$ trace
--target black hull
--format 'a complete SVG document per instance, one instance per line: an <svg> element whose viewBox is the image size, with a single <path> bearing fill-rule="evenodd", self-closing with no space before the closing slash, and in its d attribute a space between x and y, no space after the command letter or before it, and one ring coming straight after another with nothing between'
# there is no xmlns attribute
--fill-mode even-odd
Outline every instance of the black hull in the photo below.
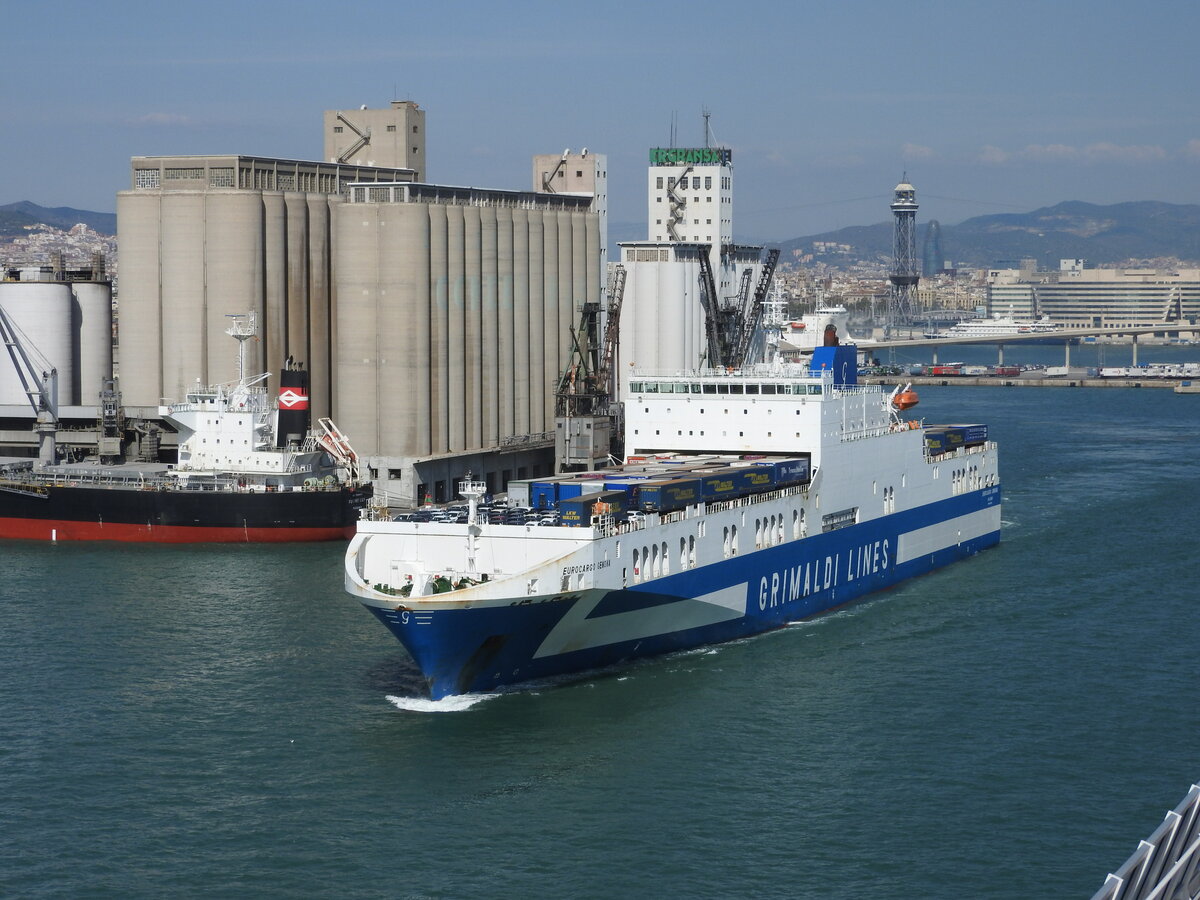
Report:
<svg viewBox="0 0 1200 900"><path fill-rule="evenodd" d="M0 484L0 537L54 540L110 540L164 542L306 541L347 539L353 535L360 510L367 504L372 492L369 486L354 489L257 491L151 490L86 486L19 486Z"/></svg>

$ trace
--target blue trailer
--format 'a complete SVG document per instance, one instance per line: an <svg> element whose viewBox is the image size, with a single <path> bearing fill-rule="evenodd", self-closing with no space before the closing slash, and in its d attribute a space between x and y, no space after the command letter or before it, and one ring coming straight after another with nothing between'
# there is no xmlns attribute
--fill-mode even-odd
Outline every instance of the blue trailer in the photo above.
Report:
<svg viewBox="0 0 1200 900"><path fill-rule="evenodd" d="M675 511L700 502L702 498L702 488L700 478L678 478L671 480L648 482L641 487L638 494L638 508L644 511L665 513Z"/></svg>

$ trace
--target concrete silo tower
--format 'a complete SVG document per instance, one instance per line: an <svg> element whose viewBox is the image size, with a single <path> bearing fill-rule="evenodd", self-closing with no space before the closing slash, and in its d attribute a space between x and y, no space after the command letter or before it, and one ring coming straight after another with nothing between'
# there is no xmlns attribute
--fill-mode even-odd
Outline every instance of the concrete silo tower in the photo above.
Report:
<svg viewBox="0 0 1200 900"><path fill-rule="evenodd" d="M894 200L891 206L895 220L893 246L893 266L889 278L892 286L888 328L910 323L915 305L916 287L919 280L915 248L915 216L918 206L915 197L915 188L909 183L906 174L894 190Z"/></svg>

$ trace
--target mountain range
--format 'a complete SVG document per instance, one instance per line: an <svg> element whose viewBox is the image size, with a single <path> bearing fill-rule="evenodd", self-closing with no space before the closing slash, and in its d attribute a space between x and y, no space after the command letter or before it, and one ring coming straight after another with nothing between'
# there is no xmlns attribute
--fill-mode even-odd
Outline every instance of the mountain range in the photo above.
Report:
<svg viewBox="0 0 1200 900"><path fill-rule="evenodd" d="M941 225L942 257L961 267L991 267L998 262L1032 258L1044 267L1056 268L1061 259L1081 258L1096 266L1140 259L1175 258L1200 265L1200 205L1144 201L1105 205L1070 201L1025 213L978 216L954 225ZM893 223L889 221L778 241L784 261L811 253L814 259L840 266L855 260L889 262L892 256ZM103 234L116 234L116 215L63 207L46 209L27 200L0 206L0 238L23 235L25 226L41 223L65 230L80 222ZM642 225L610 223L610 242L644 240L645 229ZM927 223L917 223L917 259L921 259ZM813 243L848 245L851 249L814 252Z"/></svg>
<svg viewBox="0 0 1200 900"><path fill-rule="evenodd" d="M1043 267L1057 268L1060 260L1081 258L1094 265L1172 257L1197 264L1200 259L1200 205L1143 201L1104 205L1070 201L1024 213L979 216L955 225L940 225L942 257L963 268L993 267L997 262L1033 258ZM814 259L842 266L850 259L891 261L894 224L890 221L867 226L856 226L779 242L782 260L813 252ZM814 253L813 242L849 245L853 250ZM917 262L921 260L927 224L918 222L916 240Z"/></svg>
<svg viewBox="0 0 1200 900"><path fill-rule="evenodd" d="M26 226L42 224L65 230L81 222L100 234L115 235L117 228L117 218L115 214L94 212L65 207L53 208L45 208L28 201L22 201L0 206L0 237L7 238L24 235Z"/></svg>

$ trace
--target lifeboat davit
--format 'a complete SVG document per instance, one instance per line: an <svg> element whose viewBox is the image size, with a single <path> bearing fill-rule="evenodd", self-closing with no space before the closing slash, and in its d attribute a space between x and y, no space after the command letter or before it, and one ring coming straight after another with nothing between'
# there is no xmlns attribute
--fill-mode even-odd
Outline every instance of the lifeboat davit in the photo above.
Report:
<svg viewBox="0 0 1200 900"><path fill-rule="evenodd" d="M913 407L919 403L919 399L917 393L911 387L911 383L895 394L892 399L892 403L895 408L900 411L904 411Z"/></svg>

